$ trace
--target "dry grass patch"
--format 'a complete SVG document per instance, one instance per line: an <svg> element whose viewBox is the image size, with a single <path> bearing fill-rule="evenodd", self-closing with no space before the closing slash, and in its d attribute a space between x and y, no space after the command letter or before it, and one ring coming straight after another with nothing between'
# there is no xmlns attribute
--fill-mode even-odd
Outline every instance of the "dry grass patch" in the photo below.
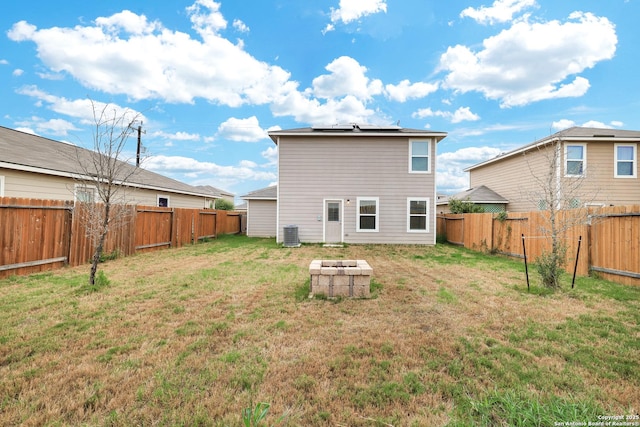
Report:
<svg viewBox="0 0 640 427"><path fill-rule="evenodd" d="M280 248L271 241L231 236L204 244L110 261L102 266L111 284L94 292L84 286L87 267L0 281L0 425L241 425L242 410L263 401L271 404L266 420L274 424L284 414L282 425L513 425L537 415L540 423L639 411L640 394L638 290L592 279L581 279L576 290L547 294L543 291L527 292L521 264L448 246L427 247L366 245L331 249L309 244L298 248ZM374 297L366 300L308 299L309 261L319 259L366 259L373 268Z"/></svg>

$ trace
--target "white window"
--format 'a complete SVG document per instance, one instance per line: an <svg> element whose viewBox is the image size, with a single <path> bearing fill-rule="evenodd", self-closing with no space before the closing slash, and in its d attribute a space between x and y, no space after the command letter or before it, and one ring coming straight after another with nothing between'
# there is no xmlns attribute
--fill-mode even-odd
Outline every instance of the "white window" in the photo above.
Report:
<svg viewBox="0 0 640 427"><path fill-rule="evenodd" d="M160 207L170 207L170 201L169 196L164 196L158 195L157 198L157 206Z"/></svg>
<svg viewBox="0 0 640 427"><path fill-rule="evenodd" d="M430 141L409 141L409 173L430 173Z"/></svg>
<svg viewBox="0 0 640 427"><path fill-rule="evenodd" d="M614 146L615 153L614 154L615 161L614 168L615 168L614 175L617 178L637 178L637 144L632 144L616 143Z"/></svg>
<svg viewBox="0 0 640 427"><path fill-rule="evenodd" d="M586 144L565 144L565 176L570 177L581 177L585 175L586 167Z"/></svg>
<svg viewBox="0 0 640 427"><path fill-rule="evenodd" d="M407 232L429 232L429 198L407 198Z"/></svg>
<svg viewBox="0 0 640 427"><path fill-rule="evenodd" d="M74 197L76 202L87 203L95 203L97 200L97 190L95 186L86 185L82 184L76 184L74 187Z"/></svg>
<svg viewBox="0 0 640 427"><path fill-rule="evenodd" d="M4 197L5 178L4 176L0 176L0 197Z"/></svg>
<svg viewBox="0 0 640 427"><path fill-rule="evenodd" d="M379 198L375 197L357 197L357 226L356 228L358 232L378 232L379 228Z"/></svg>

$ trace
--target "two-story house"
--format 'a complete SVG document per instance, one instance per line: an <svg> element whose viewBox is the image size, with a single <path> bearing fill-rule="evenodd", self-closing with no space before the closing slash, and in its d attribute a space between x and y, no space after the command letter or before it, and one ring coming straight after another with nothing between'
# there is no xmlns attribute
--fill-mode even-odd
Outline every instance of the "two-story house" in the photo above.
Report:
<svg viewBox="0 0 640 427"><path fill-rule="evenodd" d="M484 185L508 200L507 211L522 212L546 209L544 191L555 191L553 199L564 202L562 207L573 207L640 204L640 182L638 178L638 145L640 141L640 131L578 127L572 127L465 169L470 173L470 186L476 188Z"/></svg>
<svg viewBox="0 0 640 427"><path fill-rule="evenodd" d="M437 144L447 133L403 128L397 126L349 125L315 127L273 131L268 134L279 148L276 225L278 242L284 242L284 228L295 224L300 242L435 244L435 209L436 181L435 176Z"/></svg>

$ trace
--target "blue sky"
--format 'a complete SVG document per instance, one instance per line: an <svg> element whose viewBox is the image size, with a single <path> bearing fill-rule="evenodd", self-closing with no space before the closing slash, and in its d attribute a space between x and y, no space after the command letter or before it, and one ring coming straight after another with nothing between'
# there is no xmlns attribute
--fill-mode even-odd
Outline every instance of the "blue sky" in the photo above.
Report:
<svg viewBox="0 0 640 427"><path fill-rule="evenodd" d="M268 130L352 122L399 125L450 133L438 146L438 192L451 194L468 188L466 167L571 126L589 126L640 130L640 80L638 72L640 0L501 0L491 1L393 0L179 0L33 1L4 3L0 21L0 125L83 146L91 147L91 101L140 113L143 123L144 167L193 185L212 185L240 195L276 183L277 149L267 135ZM135 152L135 137L129 151Z"/></svg>

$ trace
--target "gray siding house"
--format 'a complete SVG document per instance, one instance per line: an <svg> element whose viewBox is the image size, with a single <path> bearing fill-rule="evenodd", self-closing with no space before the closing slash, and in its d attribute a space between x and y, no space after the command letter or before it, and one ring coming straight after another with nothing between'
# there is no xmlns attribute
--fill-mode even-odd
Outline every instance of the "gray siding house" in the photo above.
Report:
<svg viewBox="0 0 640 427"><path fill-rule="evenodd" d="M284 227L296 225L300 242L354 243L435 244L436 155L438 142L446 137L446 133L403 128L396 126L350 125L318 127L273 131L268 134L278 147L277 225L277 242L284 242Z"/></svg>
<svg viewBox="0 0 640 427"><path fill-rule="evenodd" d="M0 126L0 197L13 197L58 200L95 200L95 188L91 179L84 179L79 162L91 163L94 152L79 147ZM121 162L125 175L131 173L121 193L125 198L121 202L149 206L159 206L189 208L208 208L218 196L213 195L209 192L127 163Z"/></svg>
<svg viewBox="0 0 640 427"><path fill-rule="evenodd" d="M248 193L241 198L247 201L247 227L246 234L250 237L275 237L277 229L277 186L271 186Z"/></svg>

